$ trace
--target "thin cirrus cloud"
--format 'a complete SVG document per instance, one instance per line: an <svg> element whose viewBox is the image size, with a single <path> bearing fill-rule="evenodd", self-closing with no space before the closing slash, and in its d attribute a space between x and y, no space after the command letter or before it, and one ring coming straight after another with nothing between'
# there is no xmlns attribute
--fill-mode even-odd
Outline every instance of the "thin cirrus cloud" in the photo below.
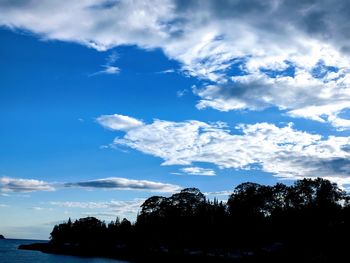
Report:
<svg viewBox="0 0 350 263"><path fill-rule="evenodd" d="M191 0L187 1L171 0L131 1L124 0L118 1L94 0L84 1L34 0L32 1L1 1L0 6L0 25L15 29L24 29L35 33L44 39L51 39L76 42L102 51L121 45L136 45L147 50L151 48L161 48L167 56L180 62L183 70L209 84L204 84L193 91L200 98L197 107L201 109L209 107L222 111L246 109L251 110L259 110L271 107L276 107L293 117L312 119L321 122L327 122L339 129L346 129L350 127L350 121L342 116L350 104L350 40L348 22L350 18L350 1L315 0L307 1L279 0L253 1L238 0L234 1L226 0L222 1L210 0L205 1ZM118 68L111 64L100 72L114 74L118 72Z"/></svg>
<svg viewBox="0 0 350 263"><path fill-rule="evenodd" d="M114 65L116 61L117 61L119 57L117 53L115 52L113 52L107 57L105 65L103 65L101 66L105 69L96 72L89 75L90 77L103 74L112 75L119 74L120 72L120 68Z"/></svg>
<svg viewBox="0 0 350 263"><path fill-rule="evenodd" d="M145 199L137 198L136 199L124 201L119 200L103 201L98 202L68 201L52 201L47 204L53 207L59 207L64 208L70 210L80 210L82 216L92 216L110 218L116 218L117 215L121 217L135 218L140 209L141 204L145 201Z"/></svg>
<svg viewBox="0 0 350 263"><path fill-rule="evenodd" d="M74 208L94 210L98 209L102 209L105 211L109 211L109 213L113 213L113 215L120 214L135 213L139 210L140 206L144 201L144 199L137 198L137 199L125 201L115 201L117 200L98 202L85 202L67 201L61 202L63 201L53 201L49 202L50 205L55 206L67 208ZM91 215L91 212L88 213Z"/></svg>
<svg viewBox="0 0 350 263"><path fill-rule="evenodd" d="M174 192L182 188L177 185L170 184L158 182L149 181L145 180L136 180L124 178L114 177L94 180L69 183L51 183L39 180L29 179L20 179L16 178L2 177L0 180L0 192L30 192L49 191L53 191L57 189L66 188L74 188L97 189L122 190L138 190L156 192Z"/></svg>
<svg viewBox="0 0 350 263"><path fill-rule="evenodd" d="M105 68L103 70L95 72L95 73L89 75L90 77L103 74L113 75L115 74L119 74L120 70L120 68L116 66L104 65L101 67Z"/></svg>
<svg viewBox="0 0 350 263"><path fill-rule="evenodd" d="M333 136L323 137L321 135L295 130L291 124L280 126L267 123L260 123L248 125L239 125L230 131L227 126L222 123L210 124L192 120L180 122L174 122L154 119L153 123L141 125L127 130L124 136L115 138L113 144L125 146L150 155L163 159L162 165L184 165L188 166L194 163L204 163L213 164L221 169L225 168L247 170L257 169L285 179L298 179L304 177L324 177L344 185L350 183L350 137ZM196 172L200 170L193 167L191 169L183 168L186 172ZM117 127L119 123L112 123L112 127Z"/></svg>

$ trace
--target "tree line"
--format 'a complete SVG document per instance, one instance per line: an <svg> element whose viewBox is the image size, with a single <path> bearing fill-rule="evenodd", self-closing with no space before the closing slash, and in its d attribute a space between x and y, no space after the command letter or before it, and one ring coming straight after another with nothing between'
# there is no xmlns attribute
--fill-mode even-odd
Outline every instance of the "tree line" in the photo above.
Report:
<svg viewBox="0 0 350 263"><path fill-rule="evenodd" d="M298 180L291 186L280 183L270 186L249 182L238 185L226 201L210 200L196 188L187 188L169 197L153 196L147 199L141 206L136 222L132 223L125 219L121 220L117 219L107 224L93 217L82 218L73 222L69 220L54 227L50 239L52 244L68 244L93 249L103 248L105 250L135 251L140 254L155 253L165 253L216 256L238 261L249 258L269 257L270 261L283 259L285 261L306 260L310 262L327 262L342 258L346 253L349 242L347 238L350 233L350 199L348 194L339 188L336 184L322 178Z"/></svg>

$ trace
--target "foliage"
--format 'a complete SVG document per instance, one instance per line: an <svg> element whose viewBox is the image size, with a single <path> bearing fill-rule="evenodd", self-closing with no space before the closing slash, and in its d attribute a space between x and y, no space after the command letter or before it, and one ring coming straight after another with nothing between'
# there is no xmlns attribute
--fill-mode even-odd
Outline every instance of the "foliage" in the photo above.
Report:
<svg viewBox="0 0 350 263"><path fill-rule="evenodd" d="M291 187L280 183L273 186L267 186L249 182L238 185L233 191L226 202L215 200L209 200L196 188L187 188L169 197L155 196L150 197L141 206L141 210L134 225L125 219L113 221L107 225L95 218L90 217L77 220L72 223L70 219L65 223L56 225L51 234L51 242L59 244L70 244L108 246L122 246L145 251L155 251L159 250L174 251L199 250L204 251L230 251L234 250L245 251L262 251L267 247L271 247L275 244L282 244L284 253L294 260L315 258L320 257L326 260L335 255L340 257L346 250L347 243L342 241L342 237L350 234L350 215L349 196L335 184L321 178L297 180Z"/></svg>

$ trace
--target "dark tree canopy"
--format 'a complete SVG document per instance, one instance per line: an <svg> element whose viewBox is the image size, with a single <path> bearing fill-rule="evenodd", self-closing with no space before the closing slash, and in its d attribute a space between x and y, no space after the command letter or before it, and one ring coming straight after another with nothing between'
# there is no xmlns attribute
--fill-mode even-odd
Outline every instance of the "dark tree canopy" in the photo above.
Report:
<svg viewBox="0 0 350 263"><path fill-rule="evenodd" d="M121 220L117 219L107 224L93 217L82 218L73 222L69 219L66 223L56 225L51 234L51 242L57 244L73 244L90 247L103 247L112 250L124 248L144 253L156 252L189 253L188 251L203 251L200 253L218 254L219 252L228 255L234 251L240 255L245 255L246 251L252 251L257 255L264 255L271 250L283 251L287 258L293 262L304 260L312 262L317 262L310 259L319 258L326 262L331 262L337 257L341 257L347 249L348 242L343 242L341 237L350 235L350 215L349 196L335 184L322 178L297 180L291 187L281 183L271 186L249 182L238 185L233 190L227 201L209 200L196 188L187 188L168 197L158 196L153 196L144 201L141 206L137 221L133 224L126 219ZM276 252L274 255L282 256Z"/></svg>

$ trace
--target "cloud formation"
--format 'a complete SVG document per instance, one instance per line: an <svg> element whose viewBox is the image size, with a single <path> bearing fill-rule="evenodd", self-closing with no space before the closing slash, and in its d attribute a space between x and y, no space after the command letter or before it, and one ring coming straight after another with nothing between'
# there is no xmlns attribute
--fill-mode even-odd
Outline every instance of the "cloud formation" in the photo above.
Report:
<svg viewBox="0 0 350 263"><path fill-rule="evenodd" d="M30 179L19 179L6 177L2 177L1 179L0 177L0 189L1 191L10 192L27 192L48 191L54 191L55 189L53 186L46 182L40 180Z"/></svg>
<svg viewBox="0 0 350 263"><path fill-rule="evenodd" d="M139 120L126 116L118 114L115 114L111 115L103 115L97 118L97 122L100 124L104 127L109 129L116 130L126 131L130 129L138 127L143 125L143 122Z"/></svg>
<svg viewBox="0 0 350 263"><path fill-rule="evenodd" d="M113 143L117 145L127 146L138 151L158 157L163 159L163 165L191 165L195 163L211 163L222 169L226 168L247 170L258 169L281 178L294 179L305 177L325 177L343 184L350 182L350 138L337 136L322 137L321 135L295 130L291 124L280 127L270 123L260 123L249 125L240 124L231 131L222 122L210 124L198 121L175 122L159 120L154 120L152 124L147 124L128 130L122 138L117 137Z"/></svg>
<svg viewBox="0 0 350 263"><path fill-rule="evenodd" d="M144 201L144 199L137 198L137 199L125 201L119 201L111 200L113 201L95 202L87 202L67 201L61 202L63 201L55 201L49 202L50 205L55 206L67 208L73 208L93 210L94 211L83 212L84 215L95 216L104 216L111 217L131 215L136 215L139 210L141 205ZM98 211L102 209L104 211Z"/></svg>
<svg viewBox="0 0 350 263"><path fill-rule="evenodd" d="M118 74L120 72L120 68L115 66L105 65L101 66L104 68L103 70L95 72L95 73L89 75L90 77L98 75L105 74L111 75Z"/></svg>
<svg viewBox="0 0 350 263"><path fill-rule="evenodd" d="M84 202L68 201L60 202L62 201L57 202L55 201L49 202L49 204L62 207L71 208L95 209L101 209L112 208L114 209L122 207L131 207L138 206L145 200L141 199L134 199L136 200L126 201L114 201L116 200L101 202Z"/></svg>
<svg viewBox="0 0 350 263"><path fill-rule="evenodd" d="M165 183L149 181L147 180L136 180L124 178L116 177L106 178L87 181L60 183L51 183L33 179L21 179L5 177L1 177L0 180L0 191L7 192L28 192L49 191L53 191L58 189L67 188L75 188L98 189L121 190L138 190L156 192L174 192L181 189L181 187L177 185Z"/></svg>
<svg viewBox="0 0 350 263"><path fill-rule="evenodd" d="M68 3L57 0L33 0L31 1L1 1L0 6L0 25L15 29L24 29L35 33L44 39L53 39L76 42L100 50L105 50L121 45L136 45L144 49L161 48L167 56L180 62L184 71L209 83L194 90L200 99L197 108L211 107L220 110L237 110L241 109L256 110L274 106L294 117L301 117L323 122L329 122L340 130L350 128L350 120L341 117L342 113L349 108L350 102L349 70L350 64L350 36L349 32L350 6L348 0L315 0L305 1L283 0L222 1L210 0L203 1L159 0L145 1L107 0L70 1ZM105 73L117 73L117 68L106 68Z"/></svg>
<svg viewBox="0 0 350 263"><path fill-rule="evenodd" d="M67 183L63 185L66 187L74 187L89 188L93 189L94 188L120 190L138 190L158 192L174 192L181 189L181 187L177 185L170 184L150 181L144 180L136 180L124 178L114 177L110 177L112 178L107 178L88 181L77 182L73 183Z"/></svg>
<svg viewBox="0 0 350 263"><path fill-rule="evenodd" d="M208 176L214 176L216 175L214 170L210 169L203 168L199 167L188 167L180 169L183 172L190 175Z"/></svg>
<svg viewBox="0 0 350 263"><path fill-rule="evenodd" d="M350 84L350 78L343 70L336 72L329 72L322 78L314 78L311 73L303 70L296 70L293 77L289 76L280 76L270 77L265 74L260 72L252 73L247 75L232 77L232 81L221 85L211 85L198 89L194 89L195 93L203 99L196 105L200 109L211 107L223 111L248 109L253 110L261 110L270 107L275 106L284 111L291 117L305 118L320 122L329 122L335 127L340 130L350 128L350 120L342 118L339 115L349 106Z"/></svg>
<svg viewBox="0 0 350 263"><path fill-rule="evenodd" d="M117 53L115 52L113 52L107 57L105 65L101 65L104 69L89 75L90 77L93 76L104 74L111 75L119 74L120 72L120 68L114 65L117 60L119 57Z"/></svg>

